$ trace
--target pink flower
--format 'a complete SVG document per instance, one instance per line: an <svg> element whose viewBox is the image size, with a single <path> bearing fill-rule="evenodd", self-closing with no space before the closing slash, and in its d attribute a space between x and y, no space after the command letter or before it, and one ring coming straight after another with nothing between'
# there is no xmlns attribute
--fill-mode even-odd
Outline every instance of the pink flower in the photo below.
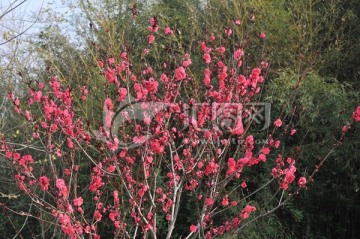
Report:
<svg viewBox="0 0 360 239"><path fill-rule="evenodd" d="M209 175L213 173L217 173L216 172L218 168L218 164L214 163L213 159L206 167L204 171L204 174L208 176Z"/></svg>
<svg viewBox="0 0 360 239"><path fill-rule="evenodd" d="M8 158L12 158L13 157L13 153L9 151L6 152L6 157Z"/></svg>
<svg viewBox="0 0 360 239"><path fill-rule="evenodd" d="M120 228L120 221L115 221L114 224L115 228L118 229Z"/></svg>
<svg viewBox="0 0 360 239"><path fill-rule="evenodd" d="M360 106L357 106L356 110L353 112L352 116L355 122L359 122L360 120Z"/></svg>
<svg viewBox="0 0 360 239"><path fill-rule="evenodd" d="M224 67L224 63L221 61L220 60L217 64L219 68L223 68ZM219 75L220 75L220 74L219 73Z"/></svg>
<svg viewBox="0 0 360 239"><path fill-rule="evenodd" d="M7 96L8 99L13 101L14 95L12 92L9 92Z"/></svg>
<svg viewBox="0 0 360 239"><path fill-rule="evenodd" d="M104 65L103 61L100 60L97 62L99 67L103 67Z"/></svg>
<svg viewBox="0 0 360 239"><path fill-rule="evenodd" d="M120 101L120 102L124 100L125 100L126 97L128 93L128 90L126 88L122 87L118 90L118 101Z"/></svg>
<svg viewBox="0 0 360 239"><path fill-rule="evenodd" d="M149 21L150 25L156 25L157 23L157 19L154 17L150 18Z"/></svg>
<svg viewBox="0 0 360 239"><path fill-rule="evenodd" d="M220 54L224 53L225 51L225 47L221 46L222 47L218 47L217 50Z"/></svg>
<svg viewBox="0 0 360 239"><path fill-rule="evenodd" d="M143 76L144 75L148 74L152 74L153 70L151 66L148 66L147 68L142 71Z"/></svg>
<svg viewBox="0 0 360 239"><path fill-rule="evenodd" d="M202 51L207 52L208 50L208 49L205 42L201 42L200 45Z"/></svg>
<svg viewBox="0 0 360 239"><path fill-rule="evenodd" d="M182 66L176 69L175 70L175 79L178 80L182 80L186 78L186 74L185 70Z"/></svg>
<svg viewBox="0 0 360 239"><path fill-rule="evenodd" d="M290 135L294 135L296 133L296 129L292 129L290 132Z"/></svg>
<svg viewBox="0 0 360 239"><path fill-rule="evenodd" d="M106 111L108 110L112 110L113 108L113 104L111 99L110 98L106 98L108 99L105 99L104 103L104 107Z"/></svg>
<svg viewBox="0 0 360 239"><path fill-rule="evenodd" d="M211 72L209 68L206 68L204 71L204 82L206 86L210 86L211 80Z"/></svg>
<svg viewBox="0 0 360 239"><path fill-rule="evenodd" d="M244 190L247 186L246 182L242 182L241 185L241 186Z"/></svg>
<svg viewBox="0 0 360 239"><path fill-rule="evenodd" d="M265 33L261 32L259 36L262 40L263 39L266 37Z"/></svg>
<svg viewBox="0 0 360 239"><path fill-rule="evenodd" d="M281 119L277 119L274 123L275 126L279 128L280 126L281 128L282 123Z"/></svg>
<svg viewBox="0 0 360 239"><path fill-rule="evenodd" d="M67 144L70 149L74 148L74 144L70 137L68 137L67 140Z"/></svg>
<svg viewBox="0 0 360 239"><path fill-rule="evenodd" d="M32 118L30 111L26 110L25 111L25 117L27 121L30 121Z"/></svg>
<svg viewBox="0 0 360 239"><path fill-rule="evenodd" d="M212 206L213 204L213 199L211 198L207 198L205 201L205 205L208 206Z"/></svg>
<svg viewBox="0 0 360 239"><path fill-rule="evenodd" d="M241 49L237 49L234 53L234 58L235 60L239 60L244 54L243 50Z"/></svg>
<svg viewBox="0 0 360 239"><path fill-rule="evenodd" d="M51 124L50 127L50 132L53 133L57 131L58 127L56 124Z"/></svg>
<svg viewBox="0 0 360 239"><path fill-rule="evenodd" d="M251 212L256 210L256 207L248 205L243 209L246 211Z"/></svg>
<svg viewBox="0 0 360 239"><path fill-rule="evenodd" d="M40 102L41 101L42 93L41 91L36 91L34 94L34 101L36 102Z"/></svg>
<svg viewBox="0 0 360 239"><path fill-rule="evenodd" d="M172 29L169 27L165 27L164 29L164 33L167 35L172 35L173 33Z"/></svg>
<svg viewBox="0 0 360 239"><path fill-rule="evenodd" d="M232 31L231 29L230 29L225 29L224 31L225 35L229 37L230 35L231 37Z"/></svg>
<svg viewBox="0 0 360 239"><path fill-rule="evenodd" d="M108 166L107 170L109 173L113 173L115 171L116 167L113 165L109 165L111 166Z"/></svg>
<svg viewBox="0 0 360 239"><path fill-rule="evenodd" d="M281 189L287 190L290 183L291 184L295 178L295 175L294 174L296 170L295 166L290 166L290 168L284 170L285 176L281 186L283 188Z"/></svg>
<svg viewBox="0 0 360 239"><path fill-rule="evenodd" d="M300 177L298 181L298 186L302 188L303 187L305 187L307 181L305 177Z"/></svg>
<svg viewBox="0 0 360 239"><path fill-rule="evenodd" d="M159 153L163 153L164 151L164 144L163 146L159 140L155 140L151 142L150 145L151 148L154 152Z"/></svg>
<svg viewBox="0 0 360 239"><path fill-rule="evenodd" d="M138 194L141 198L142 197L145 195L145 190L142 188L138 190Z"/></svg>
<svg viewBox="0 0 360 239"><path fill-rule="evenodd" d="M88 90L86 86L85 85L81 87L81 98L82 100L86 100L88 94Z"/></svg>
<svg viewBox="0 0 360 239"><path fill-rule="evenodd" d="M69 176L71 174L71 170L67 168L65 169L64 170L64 175Z"/></svg>
<svg viewBox="0 0 360 239"><path fill-rule="evenodd" d="M109 216L110 220L114 222L118 216L118 212L116 211L114 212L109 213Z"/></svg>
<svg viewBox="0 0 360 239"><path fill-rule="evenodd" d="M274 144L274 147L277 148L280 146L280 140L276 140Z"/></svg>
<svg viewBox="0 0 360 239"><path fill-rule="evenodd" d="M143 84L147 90L151 93L155 94L158 90L158 86L159 84L158 82L154 80L155 79L151 77L148 81L143 80Z"/></svg>
<svg viewBox="0 0 360 239"><path fill-rule="evenodd" d="M29 182L29 186L30 184L31 186L36 184L36 180L30 180Z"/></svg>
<svg viewBox="0 0 360 239"><path fill-rule="evenodd" d="M197 231L197 226L193 225L190 226L190 231L194 233Z"/></svg>
<svg viewBox="0 0 360 239"><path fill-rule="evenodd" d="M75 198L73 201L74 206L76 206L80 207L83 203L83 198L81 197L77 197L79 198Z"/></svg>
<svg viewBox="0 0 360 239"><path fill-rule="evenodd" d="M245 142L246 148L253 148L254 142L254 136L252 135L248 135L246 138Z"/></svg>
<svg viewBox="0 0 360 239"><path fill-rule="evenodd" d="M241 20L240 19L236 19L235 22L236 25L240 25L241 24Z"/></svg>
<svg viewBox="0 0 360 239"><path fill-rule="evenodd" d="M45 88L44 87L44 83L39 82L38 84L38 88L41 89Z"/></svg>
<svg viewBox="0 0 360 239"><path fill-rule="evenodd" d="M102 178L99 176L92 176L92 181L89 187L89 190L93 192L94 192L103 185Z"/></svg>
<svg viewBox="0 0 360 239"><path fill-rule="evenodd" d="M96 221L101 221L102 217L101 213L99 212L101 211L96 210L94 214L94 217Z"/></svg>
<svg viewBox="0 0 360 239"><path fill-rule="evenodd" d="M261 63L261 67L265 69L267 68L269 64L267 63L269 62L263 61Z"/></svg>
<svg viewBox="0 0 360 239"><path fill-rule="evenodd" d="M125 157L125 159L130 165L134 164L134 158L130 157Z"/></svg>
<svg viewBox="0 0 360 239"><path fill-rule="evenodd" d="M120 159L121 158L124 158L126 155L127 151L126 150L122 150L119 154Z"/></svg>
<svg viewBox="0 0 360 239"><path fill-rule="evenodd" d="M22 166L26 166L26 165L34 162L32 156L30 155L24 155L24 157L23 155L19 161L19 164Z"/></svg>
<svg viewBox="0 0 360 239"><path fill-rule="evenodd" d="M224 207L229 205L228 197L227 196L223 198L222 203L222 204Z"/></svg>
<svg viewBox="0 0 360 239"><path fill-rule="evenodd" d="M75 230L74 225L73 227L70 221L70 219L67 215L63 214L60 214L58 219L61 225L62 231L66 234L70 236L74 236L75 232Z"/></svg>
<svg viewBox="0 0 360 239"><path fill-rule="evenodd" d="M41 127L45 128L45 129L49 127L47 126L46 122L42 121L44 122L39 123L41 124Z"/></svg>
<svg viewBox="0 0 360 239"><path fill-rule="evenodd" d="M209 54L207 53L206 52L203 56L203 60L204 59L206 64L209 64L211 62L211 58Z"/></svg>
<svg viewBox="0 0 360 239"><path fill-rule="evenodd" d="M14 102L15 106L19 106L20 105L20 101L19 98L16 98Z"/></svg>
<svg viewBox="0 0 360 239"><path fill-rule="evenodd" d="M242 217L240 218L247 219L249 217L250 213L256 210L256 207L248 205L242 210L242 211L240 215Z"/></svg>
<svg viewBox="0 0 360 239"><path fill-rule="evenodd" d="M344 125L342 128L342 132L345 133L351 128L349 125Z"/></svg>
<svg viewBox="0 0 360 239"><path fill-rule="evenodd" d="M245 132L244 129L242 119L241 117L237 117L237 121L235 127L231 130L231 134L237 135L241 135Z"/></svg>
<svg viewBox="0 0 360 239"><path fill-rule="evenodd" d="M58 190L58 194L60 197L64 197L64 198L68 197L69 193L68 188L66 185L64 180L62 179L57 179L56 182L56 187Z"/></svg>
<svg viewBox="0 0 360 239"><path fill-rule="evenodd" d="M183 66L186 67L187 67L192 64L192 63L191 59L186 59L188 60L183 61Z"/></svg>
<svg viewBox="0 0 360 239"><path fill-rule="evenodd" d="M147 139L147 137L145 136L134 136L133 139L133 143L140 144L144 143Z"/></svg>
<svg viewBox="0 0 360 239"><path fill-rule="evenodd" d="M13 156L14 160L18 161L21 157L22 156L18 153L14 153Z"/></svg>
<svg viewBox="0 0 360 239"><path fill-rule="evenodd" d="M150 19L149 22L151 26L148 27L148 30L153 32L157 32L159 28L158 21L156 17L154 17Z"/></svg>
<svg viewBox="0 0 360 239"><path fill-rule="evenodd" d="M123 60L127 60L127 52L122 52L121 55L120 55Z"/></svg>
<svg viewBox="0 0 360 239"><path fill-rule="evenodd" d="M115 63L115 59L112 57L108 59L108 62L110 65Z"/></svg>
<svg viewBox="0 0 360 239"><path fill-rule="evenodd" d="M226 176L228 176L232 174L236 171L236 163L234 159L235 158L229 158L228 161L227 166L228 164L228 169L226 173Z"/></svg>
<svg viewBox="0 0 360 239"><path fill-rule="evenodd" d="M263 148L261 152L266 155L270 153L270 149L268 147L264 147L266 148Z"/></svg>
<svg viewBox="0 0 360 239"><path fill-rule="evenodd" d="M108 67L105 73L105 76L109 83L113 83L117 81L116 71L115 70Z"/></svg>
<svg viewBox="0 0 360 239"><path fill-rule="evenodd" d="M39 179L39 181L41 188L43 191L47 191L49 186L49 180L50 182L49 178L48 178L45 176L41 176Z"/></svg>
<svg viewBox="0 0 360 239"><path fill-rule="evenodd" d="M150 44L154 42L155 40L155 36L153 35L149 35L148 38L148 43Z"/></svg>

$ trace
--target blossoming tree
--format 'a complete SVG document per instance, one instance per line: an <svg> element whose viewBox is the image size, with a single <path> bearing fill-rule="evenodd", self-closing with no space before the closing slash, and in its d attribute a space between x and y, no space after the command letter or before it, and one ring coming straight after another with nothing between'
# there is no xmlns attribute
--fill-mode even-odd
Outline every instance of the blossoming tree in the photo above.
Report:
<svg viewBox="0 0 360 239"><path fill-rule="evenodd" d="M246 49L240 41L237 45L232 42L233 30L242 23L237 18L218 34L210 33L201 40L192 52L172 56L164 46L163 53L158 53L154 45L160 39L166 43L176 41L175 32L170 26L163 26L155 16L149 20L147 43L140 56L126 47L115 56L98 59L97 65L101 72L108 96L103 101L103 122L98 129L90 129L78 112L79 104L74 103L75 94L84 103L92 97L87 86L75 90L61 84L61 78L52 75L49 82L29 82L27 99L22 101L11 92L7 97L13 103L15 112L26 120L32 131L30 137L34 142L21 149L8 138L1 138L1 150L16 172L14 176L19 188L36 206L46 213L46 217L27 214L60 227L64 236L71 238L100 238L104 227L113 232L114 238L174 238L178 221L189 223L187 229L176 233L184 238L215 238L225 234L238 232L250 223L271 213L283 205L308 184L329 155L325 156L309 175L301 175L296 168L297 155L283 155L281 148L283 134L292 137L297 131L275 116L271 118L270 110L259 101L268 65L267 61L260 61L253 68L248 65ZM267 202L254 201L254 195L267 187L273 187L276 204L269 208ZM268 181L261 186L253 182L257 172L262 165L268 165ZM145 59L153 53L165 57L139 64L133 58L140 57ZM187 201L194 212L184 220L183 215ZM265 113L263 125L259 126L257 117L263 109ZM260 42L266 40L266 33L260 32L255 37ZM352 115L355 122L360 121L360 107ZM350 125L346 125L342 130L340 142ZM267 133L259 144L259 131ZM91 161L91 170L83 163Z"/></svg>

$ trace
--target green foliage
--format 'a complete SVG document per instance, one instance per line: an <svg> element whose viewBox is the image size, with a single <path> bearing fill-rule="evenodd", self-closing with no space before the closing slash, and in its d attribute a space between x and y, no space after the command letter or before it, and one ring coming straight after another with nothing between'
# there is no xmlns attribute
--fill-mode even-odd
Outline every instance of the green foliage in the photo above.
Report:
<svg viewBox="0 0 360 239"><path fill-rule="evenodd" d="M302 168L308 168L300 175L312 173L313 168L310 166L316 164L320 158L324 157L341 135L341 127L350 122L350 116L347 112L351 112L357 104L358 95L351 91L347 85L341 84L336 80L323 78L314 73L302 76L288 70L279 74L279 78L275 79L268 85L265 99L270 100L273 104L276 114L282 115L297 129L296 138L287 141L284 148L288 152L293 152L300 143L301 152L296 162ZM358 127L351 129L341 146L330 157L315 178L315 182L309 185L308 191L284 210L285 214L281 217L289 218L288 226L297 236L306 235L306 238L328 238L336 235L336 238L350 238L357 231L353 228L349 228L348 220L343 215L348 214L356 221L359 214L359 208L355 202L359 201L358 187L359 183L359 172L354 169L359 167L359 151L355 148L359 147L360 139L357 135ZM298 111L293 113L294 106ZM282 109L275 106L283 106Z"/></svg>
<svg viewBox="0 0 360 239"><path fill-rule="evenodd" d="M321 67L321 74L328 76L330 75L335 77L340 81L352 84L355 89L360 89L359 80L360 61L358 57L360 53L360 45L357 37L360 33L360 2L356 0L351 0L347 1L339 1L334 12L336 24L332 30L333 34L331 40L327 44L328 49L324 55Z"/></svg>

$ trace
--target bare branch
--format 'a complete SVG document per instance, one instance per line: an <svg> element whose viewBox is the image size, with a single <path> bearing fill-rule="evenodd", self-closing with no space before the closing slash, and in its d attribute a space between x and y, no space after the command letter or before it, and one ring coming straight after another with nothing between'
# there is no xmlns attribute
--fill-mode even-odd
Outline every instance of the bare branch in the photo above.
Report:
<svg viewBox="0 0 360 239"><path fill-rule="evenodd" d="M0 16L0 20L6 15L20 6L26 2L28 0L23 0L22 2L15 6L7 10ZM14 4L16 2L15 0Z"/></svg>

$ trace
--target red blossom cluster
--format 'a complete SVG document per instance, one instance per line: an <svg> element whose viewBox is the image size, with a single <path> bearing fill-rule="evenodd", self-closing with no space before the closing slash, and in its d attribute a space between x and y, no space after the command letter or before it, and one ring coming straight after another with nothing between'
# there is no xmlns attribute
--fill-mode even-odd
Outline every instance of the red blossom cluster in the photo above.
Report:
<svg viewBox="0 0 360 239"><path fill-rule="evenodd" d="M355 122L359 122L360 120L360 106L358 106L355 111L354 111L352 115Z"/></svg>

